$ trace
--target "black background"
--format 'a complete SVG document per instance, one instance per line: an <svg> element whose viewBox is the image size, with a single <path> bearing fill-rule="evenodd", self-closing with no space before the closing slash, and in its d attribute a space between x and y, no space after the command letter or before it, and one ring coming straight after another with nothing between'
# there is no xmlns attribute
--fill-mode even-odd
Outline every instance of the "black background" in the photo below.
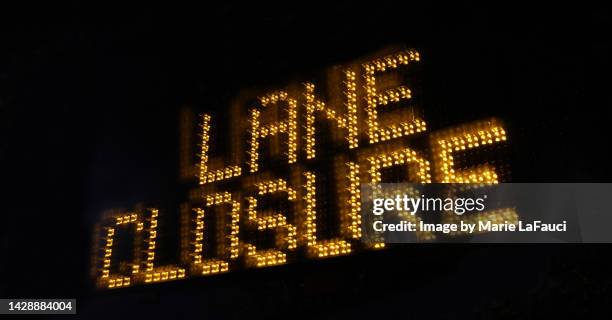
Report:
<svg viewBox="0 0 612 320"><path fill-rule="evenodd" d="M512 142L512 182L609 182L610 70L610 12L602 7L512 4L502 7L482 7L471 4L425 5L376 1L370 4L339 2L324 5L304 2L277 4L229 4L112 6L37 6L1 9L0 78L0 149L2 196L0 223L0 298L79 298L79 314L88 318L115 316L191 317L224 318L263 315L271 317L353 317L441 315L444 319L465 316L522 318L561 312L565 315L605 311L610 298L609 245L426 245L400 248L323 261L308 261L276 268L243 271L216 277L102 292L95 291L88 274L92 226L104 210L115 207L130 207L139 202L173 206L178 198L178 108L189 103L205 110L222 110L242 88L283 86L291 79L358 58L389 45L399 44L417 48L423 56L425 112L441 127L489 116L505 119Z"/></svg>

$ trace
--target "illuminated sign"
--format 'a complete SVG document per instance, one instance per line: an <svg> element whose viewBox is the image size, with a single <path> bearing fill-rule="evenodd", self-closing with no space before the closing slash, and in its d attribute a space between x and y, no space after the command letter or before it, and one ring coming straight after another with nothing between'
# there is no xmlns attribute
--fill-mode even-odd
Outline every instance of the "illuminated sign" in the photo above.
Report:
<svg viewBox="0 0 612 320"><path fill-rule="evenodd" d="M198 180L190 201L182 206L180 257L176 264L162 265L157 256L160 212L156 209L136 210L106 216L96 229L97 238L94 250L94 272L98 285L103 288L114 288L229 272L238 268L259 268L285 264L300 257L323 258L349 254L359 250L373 250L385 247L384 242L362 243L361 198L361 183L379 183L391 176L395 182L440 183L499 183L501 170L487 161L475 162L468 152L506 143L507 135L503 124L493 118L430 132L421 107L415 101L413 66L418 66L421 56L415 50L398 50L376 57L329 70L326 87L311 81L296 87L265 93L252 103L233 108L228 140L212 134L216 119L210 114L199 115L198 163L191 164L188 155L182 157L182 173ZM214 158L209 154L213 144L225 142L231 151L224 159ZM115 252L121 246L129 248L129 260L120 260ZM419 240L431 239L429 234L421 233ZM415 137L421 137L420 146L412 144Z"/></svg>

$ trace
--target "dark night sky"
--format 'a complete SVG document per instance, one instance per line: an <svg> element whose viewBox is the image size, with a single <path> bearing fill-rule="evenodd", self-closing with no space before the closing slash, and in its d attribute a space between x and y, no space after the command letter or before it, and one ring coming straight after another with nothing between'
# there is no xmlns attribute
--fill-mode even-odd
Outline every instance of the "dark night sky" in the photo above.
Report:
<svg viewBox="0 0 612 320"><path fill-rule="evenodd" d="M323 5L310 2L278 5L243 4L121 7L84 7L12 8L0 11L0 160L4 193L0 222L0 297L79 297L85 314L112 314L112 309L133 314L175 315L171 306L183 308L181 316L241 316L241 312L232 301L243 301L240 306L272 306L276 298L284 307L267 314L276 317L288 310L299 310L305 314L372 315L376 304L364 298L370 291L385 292L376 300L388 306L401 306L404 298L425 305L450 307L439 311L448 316L463 303L469 304L460 314L536 315L559 300L579 314L609 295L610 281L600 256L607 255L610 246L471 246L411 248L426 257L425 262L409 261L416 271L436 280L419 280L414 288L407 279L399 282L403 289L376 283L370 275L385 267L388 279L402 275L406 267L397 265L399 253L379 253L380 266L372 261L372 254L320 265L304 263L274 272L241 273L186 285L161 285L151 291L130 291L119 295L93 293L88 264L91 229L103 210L114 207L130 207L139 202L175 205L177 194L178 137L177 110L188 103L202 110L223 110L243 88L278 86L397 43L418 49L423 54L425 109L440 127L493 115L507 120L511 137L513 182L610 182L612 178L608 157L610 116L609 76L610 72L610 10L596 7L537 7L513 4L506 7L481 7L469 4L427 6L404 3L357 4L349 1ZM468 296L449 301L461 293L451 286L460 274L476 278ZM448 266L440 265L449 250L464 258ZM475 270L482 268L485 277L502 277L502 284L494 286ZM345 276L334 276L339 268L349 268ZM521 307L520 313L505 306L510 303Z"/></svg>

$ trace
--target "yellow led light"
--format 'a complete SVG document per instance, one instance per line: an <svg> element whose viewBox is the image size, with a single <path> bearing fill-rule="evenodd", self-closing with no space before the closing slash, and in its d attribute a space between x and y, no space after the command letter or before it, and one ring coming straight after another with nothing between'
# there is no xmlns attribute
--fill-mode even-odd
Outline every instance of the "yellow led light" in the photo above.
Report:
<svg viewBox="0 0 612 320"><path fill-rule="evenodd" d="M361 202L359 170L359 165L353 162L349 162L345 164L348 166L349 171L348 178L349 182L348 211L349 220L347 220L350 237L354 239L360 239L362 234L361 221Z"/></svg>
<svg viewBox="0 0 612 320"><path fill-rule="evenodd" d="M480 165L457 171L454 164L454 153L468 150L507 141L507 136L502 124L495 119L491 119L448 129L432 136L432 147L435 157L437 172L436 177L444 183L468 183L486 185L499 183L498 175L493 167L487 164ZM517 224L518 216L514 208L502 208L468 216L458 216L452 213L443 214L442 223L461 223L459 222L472 223L482 221L506 221ZM450 235L465 234L459 231Z"/></svg>
<svg viewBox="0 0 612 320"><path fill-rule="evenodd" d="M389 89L381 93L377 93L376 84L376 73L399 68L401 65L408 65L411 61L416 62L420 61L420 56L418 52L414 51L405 51L400 53L373 60L363 65L364 72L367 107L366 106L368 134L371 145L372 144L421 132L426 131L426 124L423 120L413 116L411 119L394 124L383 126L379 123L377 107L386 105L392 102L411 99L411 90L405 86Z"/></svg>
<svg viewBox="0 0 612 320"><path fill-rule="evenodd" d="M181 123L191 123L181 128L180 177L188 193L181 205L180 235L181 263L194 275L210 275L228 272L244 261L245 267L262 267L280 265L304 253L307 258L324 258L350 254L365 247L358 242L363 238L362 222L361 205L370 202L369 192L361 192L361 182L382 183L384 169L399 166L407 167L409 182L426 184L431 182L493 184L498 183L500 178L494 168L487 163L465 168L458 166L465 151L506 141L504 126L494 120L485 121L436 132L430 138L430 150L416 151L405 146L409 144L422 148L422 140L401 138L427 131L429 126L410 105L413 97L409 82L401 83L406 74L400 73L420 60L419 52L408 50L329 70L327 85L320 86L310 82L304 83L304 93L290 95L284 91L271 92L261 97L256 107L244 110L244 103L255 97L249 93L242 94L231 107L230 133L226 140L232 165L221 164L210 155L212 135L211 114L200 115L201 133L199 146L194 147L196 113L181 113ZM136 284L176 280L187 277L186 269L176 265L158 266L163 222L157 209L152 209L148 219L141 213L125 213L114 216L109 224L98 224L92 267L92 273L102 288L119 288ZM518 216L513 208L505 208L481 213L475 216L442 215L442 222L472 221L517 222ZM128 227L136 230L133 261L121 261L115 272L119 229ZM382 238L371 238L369 233L365 249L378 249L386 247ZM434 232L416 230L417 241L431 241L437 238ZM250 243L240 242L240 224L247 227L248 235L255 234ZM277 203L279 196L288 200L290 212L278 211L268 208L278 205L285 209L287 202ZM421 220L419 216L407 214L402 219L418 225ZM423 156L431 150L435 172L433 180L430 162ZM269 147L272 156L269 162L261 154ZM322 192L336 192L337 199L330 200ZM329 141L321 141L320 123ZM450 193L464 191L463 186L451 187ZM298 149L303 143L304 150L298 159ZM322 225L332 219L333 226ZM366 137L370 143L360 143ZM198 183L191 185L197 175ZM337 217L339 228L333 223ZM208 223L215 219L212 228ZM377 215L372 219L383 219Z"/></svg>
<svg viewBox="0 0 612 320"><path fill-rule="evenodd" d="M422 183L431 183L430 162L422 158L414 151L408 148L406 148L398 151L367 157L370 164L370 171L371 183L381 183L381 169L401 165L411 165L417 169L410 172L411 177L413 177L412 181Z"/></svg>
<svg viewBox="0 0 612 320"><path fill-rule="evenodd" d="M370 175L371 183L376 184L382 182L382 178L381 169L402 165L408 165L417 170L410 170L410 181L418 183L432 183L430 163L421 157L414 151L408 148L401 149L402 150L375 155L367 158L370 165ZM372 249L377 249L384 248L385 244L382 242L373 243ZM422 239L427 239L430 237L424 233L416 235ZM382 216L378 216L374 219L382 219ZM417 217L415 221L420 221Z"/></svg>
<svg viewBox="0 0 612 320"><path fill-rule="evenodd" d="M271 229L276 230L276 243L277 249L272 249L258 250L256 246L252 244L246 244L246 261L248 266L262 267L283 264L287 261L286 253L278 249L289 250L294 250L297 246L297 228L288 222L286 217L282 212L278 213L275 212L259 216L257 210L257 198L253 197L247 197L248 206L247 211L247 220L251 225L255 225L258 230L262 230ZM258 195L262 195L282 192L287 194L287 199L295 204L297 197L297 192L293 189L287 186L287 182L282 179L259 182L256 185L258 191Z"/></svg>
<svg viewBox="0 0 612 320"><path fill-rule="evenodd" d="M136 276L140 271L139 265L140 251L140 247L139 245L140 239L139 235L143 229L143 225L139 213L125 213L112 217L113 225L105 228L106 232L104 239L104 242L102 266L100 270L100 275L98 279L98 285L110 288L116 288L129 286L133 283L132 276ZM133 243L134 251L134 260L127 265L131 265L131 275L111 274L110 270L112 261L113 252L113 248L116 243L115 238L117 228L124 227L132 223L135 227L136 236Z"/></svg>
<svg viewBox="0 0 612 320"><path fill-rule="evenodd" d="M259 140L267 137L274 136L280 133L286 133L288 137L287 142L288 149L287 154L289 164L297 162L297 101L289 97L287 93L283 91L268 94L260 98L260 103L263 108L281 102L286 102L288 115L286 120L266 125L265 126L260 123L260 110L256 109L252 109L250 113L250 130L251 134L250 145L250 157L249 164L250 172L254 173L258 171L259 147Z"/></svg>
<svg viewBox="0 0 612 320"><path fill-rule="evenodd" d="M177 266L171 265L156 267L155 264L155 254L157 234L159 211L158 209L150 209L149 225L148 232L148 238L146 241L146 247L145 252L146 256L145 267L145 271L141 277L143 278L145 283L176 280L185 277L185 269Z"/></svg>
<svg viewBox="0 0 612 320"><path fill-rule="evenodd" d="M232 198L232 194L228 192L222 192L205 196L205 208L227 204L231 206L231 210L227 217L229 221L225 220L223 232L219 232L219 239L218 239L221 258L203 259L203 254L206 244L204 235L206 230L205 220L206 210L199 208L195 209L196 216L194 222L194 239L192 249L192 257L193 255L192 268L196 271L203 275L215 274L229 271L229 261L238 258L239 254L239 229L240 201Z"/></svg>
<svg viewBox="0 0 612 320"><path fill-rule="evenodd" d="M204 185L204 184L240 176L242 172L240 166L229 166L222 169L209 171L208 164L208 156L210 136L211 120L211 116L205 113L202 117L202 123L201 125L202 129L200 157L199 170L199 181L200 185Z"/></svg>
<svg viewBox="0 0 612 320"><path fill-rule="evenodd" d="M348 241L338 238L321 241L317 240L316 229L317 231L316 222L317 215L316 202L316 175L311 172L305 172L306 183L305 187L306 191L305 197L306 203L306 207L304 208L305 218L305 233L304 237L308 248L308 254L311 256L321 258L346 254L351 253L351 245Z"/></svg>
<svg viewBox="0 0 612 320"><path fill-rule="evenodd" d="M478 183L493 184L498 183L498 176L494 169L487 165L483 165L459 171L454 168L454 152L462 151L502 142L507 140L505 129L494 120L484 121L449 129L434 135L432 140L433 144L432 147L436 163L437 173L437 180L443 183Z"/></svg>
<svg viewBox="0 0 612 320"><path fill-rule="evenodd" d="M345 77L346 90L344 92L346 99L346 104L347 110L345 115L340 115L333 109L325 105L325 103L317 99L314 93L315 89L315 85L311 83L305 83L305 98L306 102L305 127L306 132L304 138L305 147L307 159L313 159L316 155L315 146L316 142L315 135L315 116L317 112L321 113L329 120L334 120L338 128L346 129L347 133L346 139L350 149L358 147L357 103L356 86L356 73L347 69L344 73Z"/></svg>

